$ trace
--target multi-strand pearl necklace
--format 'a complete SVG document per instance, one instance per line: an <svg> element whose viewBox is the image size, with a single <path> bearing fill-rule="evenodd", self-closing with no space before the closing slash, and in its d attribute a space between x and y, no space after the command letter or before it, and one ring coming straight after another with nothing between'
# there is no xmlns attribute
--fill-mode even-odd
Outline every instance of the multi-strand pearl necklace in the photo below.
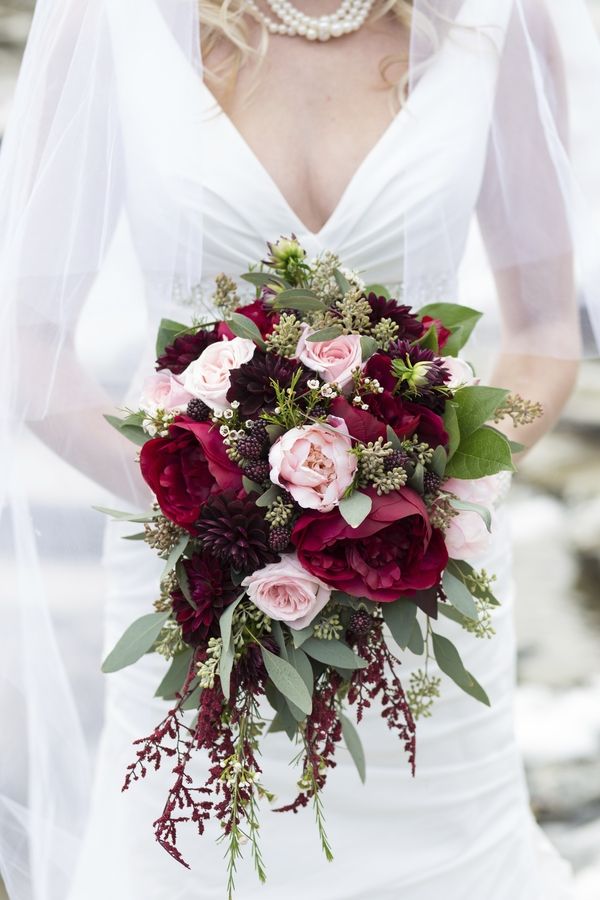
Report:
<svg viewBox="0 0 600 900"><path fill-rule="evenodd" d="M318 17L309 16L301 12L288 0L265 0L276 19L272 18L260 8L254 0L245 0L246 4L265 25L270 33L291 36L300 36L312 41L316 40L325 41L356 31L365 23L375 0L342 0L341 5L334 13Z"/></svg>

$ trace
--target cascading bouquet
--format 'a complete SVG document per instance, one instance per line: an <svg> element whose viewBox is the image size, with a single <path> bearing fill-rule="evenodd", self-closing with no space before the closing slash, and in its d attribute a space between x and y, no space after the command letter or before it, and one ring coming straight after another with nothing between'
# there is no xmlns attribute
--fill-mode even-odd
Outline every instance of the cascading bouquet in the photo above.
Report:
<svg viewBox="0 0 600 900"><path fill-rule="evenodd" d="M176 843L179 824L191 821L201 835L209 818L218 819L227 845L229 897L242 844L249 840L259 878L266 878L258 839L260 799L274 799L262 782L259 747L267 731L284 731L298 746L301 769L296 799L279 809L295 810L312 802L325 855L332 857L323 822L321 794L339 742L344 741L364 779L365 760L351 711L359 724L364 710L375 702L415 768L415 719L429 714L441 680L427 668L430 659L473 698L489 704L485 690L465 668L456 647L434 627L439 615L450 617L478 637L491 634L490 609L497 604L486 571L475 571L465 558L481 545L491 521L489 476L513 470L512 453L519 449L491 425L505 415L522 424L541 414L539 405L476 382L472 368L457 356L481 315L457 304L435 303L416 312L389 296L381 286L368 287L331 252L310 262L294 236L269 245L269 257L241 278L255 286L256 298L242 306L235 281L218 275L214 300L223 320L188 326L164 319L158 336L156 373L147 380L139 410L109 421L141 446L140 470L157 501L147 517L105 510L120 519L145 523L140 535L166 561L154 610L131 625L104 663L104 672L115 671L154 651L172 662L156 694L172 704L153 733L137 741L137 758L128 769L124 789L168 758L174 776L163 811L154 824L157 840L177 860L187 866ZM399 654L408 648L425 662L404 687L399 676ZM204 751L208 759L206 783L194 786L188 767L195 751Z"/></svg>

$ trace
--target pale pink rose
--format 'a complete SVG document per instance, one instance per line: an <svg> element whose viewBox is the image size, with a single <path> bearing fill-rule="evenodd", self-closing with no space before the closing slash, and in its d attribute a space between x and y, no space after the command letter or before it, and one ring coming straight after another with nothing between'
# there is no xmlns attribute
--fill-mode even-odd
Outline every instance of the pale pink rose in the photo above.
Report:
<svg viewBox="0 0 600 900"><path fill-rule="evenodd" d="M155 416L159 410L176 413L183 412L192 396L186 389L178 377L167 371L162 371L154 374L145 379L139 405L142 410L151 416Z"/></svg>
<svg viewBox="0 0 600 900"><path fill-rule="evenodd" d="M451 520L445 534L445 542L450 558L468 560L478 557L489 548L491 537L482 518L477 512L469 510L460 510ZM461 500L477 504L492 510L493 505L500 495L501 480L495 475L472 480L450 479L444 482L443 489L453 494Z"/></svg>
<svg viewBox="0 0 600 900"><path fill-rule="evenodd" d="M309 625L330 599L331 589L317 578L304 569L295 554L285 554L278 563L269 564L242 580L242 586L246 588L250 600L261 610L272 619L286 622L290 628L299 630Z"/></svg>
<svg viewBox="0 0 600 900"><path fill-rule="evenodd" d="M185 387L193 396L201 400L217 413L231 407L226 398L230 385L230 373L252 358L255 351L255 344L250 340L235 336L231 341L226 339L209 345L196 360L191 363L181 375Z"/></svg>
<svg viewBox="0 0 600 900"><path fill-rule="evenodd" d="M444 384L450 388L455 389L462 386L478 384L479 380L475 375L473 370L469 363L464 360L457 357L447 356L441 358L445 369L449 371L451 375L450 380Z"/></svg>
<svg viewBox="0 0 600 900"><path fill-rule="evenodd" d="M360 336L355 334L344 335L325 341L312 342L307 340L312 331L305 325L297 346L295 356L307 367L319 373L324 381L331 383L335 382L342 388L351 383L353 371L362 367L362 354Z"/></svg>
<svg viewBox="0 0 600 900"><path fill-rule="evenodd" d="M271 447L269 461L271 468L270 477L273 482L289 491L295 500L304 508L316 509L325 512L337 505L352 481L357 465L356 457L351 453L351 441L346 423L338 417L329 416L327 423L304 426L291 429L279 438Z"/></svg>

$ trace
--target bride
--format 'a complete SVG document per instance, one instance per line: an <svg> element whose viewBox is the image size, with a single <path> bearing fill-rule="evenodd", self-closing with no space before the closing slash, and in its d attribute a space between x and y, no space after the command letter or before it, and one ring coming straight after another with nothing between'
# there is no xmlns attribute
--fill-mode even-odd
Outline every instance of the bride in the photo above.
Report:
<svg viewBox="0 0 600 900"><path fill-rule="evenodd" d="M587 305L585 343L592 348L599 323L598 262L594 231L599 184L586 169L586 135L595 128L588 100L600 86L600 55L582 3L543 0L259 0L39 0L2 159L1 266L4 385L18 381L0 432L7 454L5 490L19 575L4 610L11 635L3 640L3 698L14 713L0 806L0 862L11 900L216 900L224 897L222 849L181 832L191 872L180 867L155 844L151 824L161 811L168 771L158 773L125 794L119 793L134 741L161 719L163 701L152 698L165 661L153 655L107 680L102 732L90 782L81 716L90 721L88 705L65 675L77 640L54 629L53 602L62 590L50 577L56 545L70 562L62 570L85 604L90 569L79 565L97 515L80 508L75 528L51 535L26 498L34 483L21 447L28 446L23 425L68 463L123 501L142 508L150 503L125 443L101 419L115 404L77 350L77 325L107 268L125 301L141 288L146 308L125 351L115 352L113 342L130 314L114 305L96 319L94 355L118 386L119 406L134 405L151 362L156 321L192 301L194 314L211 316L210 283L220 271L235 277L279 235L294 233L311 257L332 250L349 266L415 304L461 298L459 269L473 222L477 221L497 290L487 336L474 351L490 371L491 382L542 402L546 414L526 430L505 426L509 437L531 446L553 426L572 388L581 354L578 312ZM494 640L463 640L455 623L444 624L469 668L490 693L492 708L479 706L446 681L434 716L419 723L416 779L409 776L375 709L362 729L368 765L365 787L344 752L325 794L335 862L321 858L309 810L284 818L263 810L262 840L268 872L267 886L256 884L249 864L239 868L238 897L323 900L512 900L566 900L573 895L569 870L548 845L531 816L512 720L515 656L510 542L506 511L498 505L491 550L476 563L497 576ZM104 645L109 650L131 620L149 610L159 572L142 543L123 541L127 528L113 522L104 533L102 560L106 589ZM271 734L264 745L265 780L282 799L294 789L287 741ZM85 659L89 669L100 666L100 652Z"/></svg>

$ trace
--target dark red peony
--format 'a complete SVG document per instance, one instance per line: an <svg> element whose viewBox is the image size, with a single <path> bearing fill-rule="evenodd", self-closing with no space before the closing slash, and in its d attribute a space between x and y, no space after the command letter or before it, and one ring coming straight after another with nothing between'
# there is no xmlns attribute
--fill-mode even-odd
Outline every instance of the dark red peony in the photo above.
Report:
<svg viewBox="0 0 600 900"><path fill-rule="evenodd" d="M142 448L140 456L140 465L143 477L157 497L157 501L164 515L180 526L193 533L193 526L199 516L201 507L211 493L227 489L240 490L242 486L242 473L239 467L229 459L218 430L209 422L197 422L185 417L178 417L169 429L169 436L148 441Z"/></svg>
<svg viewBox="0 0 600 900"><path fill-rule="evenodd" d="M192 603L187 599L182 591L178 589L171 594L174 615L178 624L182 627L182 639L193 647L219 634L219 618L224 608L234 600L238 592L230 578L227 568L221 565L212 557L202 554L195 554L191 559L186 559L183 564L187 577Z"/></svg>
<svg viewBox="0 0 600 900"><path fill-rule="evenodd" d="M406 488L382 496L371 489L365 491L372 499L372 511L356 530L347 524L337 508L328 513L308 511L299 518L292 531L292 541L296 546L299 559L305 569L332 587L358 597L365 597L377 602L392 602L399 598L437 585L449 559L442 533L431 526L424 503L413 490Z"/></svg>
<svg viewBox="0 0 600 900"><path fill-rule="evenodd" d="M363 443L376 440L380 437L386 438L387 430L386 425L390 426L400 438L410 437L416 433L420 439L433 447L447 444L448 436L441 418L438 414L423 406L392 394L388 390L380 394L365 395L365 401L369 407L368 411L353 406L343 397L336 398L331 405L329 412L345 420L352 438Z"/></svg>
<svg viewBox="0 0 600 900"><path fill-rule="evenodd" d="M192 362L196 360L207 347L219 339L217 329L209 330L201 329L194 333L183 334L176 338L173 343L167 346L161 356L157 359L156 366L157 370L167 369L177 375L181 374Z"/></svg>
<svg viewBox="0 0 600 900"><path fill-rule="evenodd" d="M238 307L235 311L245 316L254 322L265 339L268 336L279 321L280 317L279 313L275 311L266 303L264 299L258 299L250 304ZM224 336L231 339L235 336L226 322L221 322L216 328L220 338Z"/></svg>

